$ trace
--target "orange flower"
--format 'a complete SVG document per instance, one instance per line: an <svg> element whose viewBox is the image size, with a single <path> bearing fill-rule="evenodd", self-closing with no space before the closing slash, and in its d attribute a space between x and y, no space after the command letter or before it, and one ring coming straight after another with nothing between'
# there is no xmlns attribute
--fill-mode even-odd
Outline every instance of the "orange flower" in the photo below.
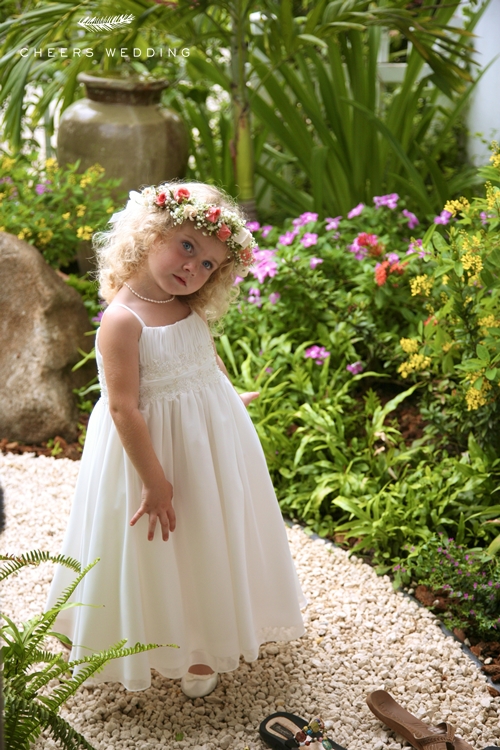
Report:
<svg viewBox="0 0 500 750"><path fill-rule="evenodd" d="M376 266L375 271L375 280L378 286L382 286L386 283L389 265L389 261L386 260Z"/></svg>

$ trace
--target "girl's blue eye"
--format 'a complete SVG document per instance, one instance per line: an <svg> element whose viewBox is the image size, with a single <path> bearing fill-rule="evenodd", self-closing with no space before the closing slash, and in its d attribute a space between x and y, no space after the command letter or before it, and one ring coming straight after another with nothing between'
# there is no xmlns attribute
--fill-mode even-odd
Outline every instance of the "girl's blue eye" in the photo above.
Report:
<svg viewBox="0 0 500 750"><path fill-rule="evenodd" d="M203 260L203 265L207 270L211 270L212 268L212 264L210 261L206 260L204 262Z"/></svg>
<svg viewBox="0 0 500 750"><path fill-rule="evenodd" d="M187 241L183 241L183 245L184 249L189 250L193 248L192 244L191 243Z"/></svg>

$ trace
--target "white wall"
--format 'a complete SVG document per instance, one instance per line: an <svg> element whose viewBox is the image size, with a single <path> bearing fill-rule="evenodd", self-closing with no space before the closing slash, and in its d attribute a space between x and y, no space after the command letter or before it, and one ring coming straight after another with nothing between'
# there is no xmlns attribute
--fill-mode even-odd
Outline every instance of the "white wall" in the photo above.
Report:
<svg viewBox="0 0 500 750"><path fill-rule="evenodd" d="M477 166L487 164L491 153L487 144L481 142L481 138L489 142L494 139L500 142L500 0L490 0L490 3L476 27L474 43L476 50L476 59L482 70L493 58L498 57L481 79L472 95L467 121L470 134L468 144L468 152L471 159ZM482 136L475 135L480 132Z"/></svg>

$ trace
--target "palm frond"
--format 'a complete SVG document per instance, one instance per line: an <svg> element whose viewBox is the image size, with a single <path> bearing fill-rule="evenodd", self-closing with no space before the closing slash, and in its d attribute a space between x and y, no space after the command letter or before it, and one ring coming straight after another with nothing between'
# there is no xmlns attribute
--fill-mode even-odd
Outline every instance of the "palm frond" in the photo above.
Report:
<svg viewBox="0 0 500 750"><path fill-rule="evenodd" d="M132 23L135 17L133 14L104 18L92 17L86 16L78 21L78 25L88 31L97 32L110 31L122 28Z"/></svg>

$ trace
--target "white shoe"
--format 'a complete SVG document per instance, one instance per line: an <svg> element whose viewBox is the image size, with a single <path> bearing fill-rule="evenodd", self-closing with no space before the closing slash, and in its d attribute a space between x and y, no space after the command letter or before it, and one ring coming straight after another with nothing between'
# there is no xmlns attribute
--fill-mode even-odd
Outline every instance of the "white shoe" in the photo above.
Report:
<svg viewBox="0 0 500 750"><path fill-rule="evenodd" d="M199 675L188 672L181 680L181 690L188 698L196 698L203 697L211 693L216 688L218 681L218 673L214 672L206 675Z"/></svg>

